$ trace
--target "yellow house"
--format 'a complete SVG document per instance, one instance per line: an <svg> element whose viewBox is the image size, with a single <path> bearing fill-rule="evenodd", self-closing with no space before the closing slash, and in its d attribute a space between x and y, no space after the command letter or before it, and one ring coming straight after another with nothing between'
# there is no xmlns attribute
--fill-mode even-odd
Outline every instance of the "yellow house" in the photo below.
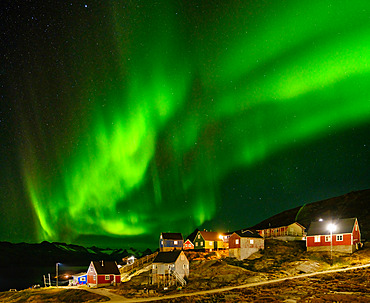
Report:
<svg viewBox="0 0 370 303"><path fill-rule="evenodd" d="M194 240L194 249L203 249L211 251L214 250L220 249L224 249L225 247L223 239L223 235L217 232L199 231L198 232Z"/></svg>

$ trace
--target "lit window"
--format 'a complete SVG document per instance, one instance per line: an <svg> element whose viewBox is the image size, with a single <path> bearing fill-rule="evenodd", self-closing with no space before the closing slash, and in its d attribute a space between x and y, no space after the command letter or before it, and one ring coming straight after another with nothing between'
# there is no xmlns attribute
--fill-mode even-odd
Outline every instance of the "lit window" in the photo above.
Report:
<svg viewBox="0 0 370 303"><path fill-rule="evenodd" d="M254 244L254 240L252 239L250 239L250 244Z"/></svg>
<svg viewBox="0 0 370 303"><path fill-rule="evenodd" d="M203 246L203 241L202 242L201 240L200 245Z"/></svg>
<svg viewBox="0 0 370 303"><path fill-rule="evenodd" d="M110 280L110 275L105 275L105 280Z"/></svg>
<svg viewBox="0 0 370 303"><path fill-rule="evenodd" d="M356 222L355 227L356 232L358 230L358 226Z"/></svg>
<svg viewBox="0 0 370 303"><path fill-rule="evenodd" d="M325 238L325 242L330 242L330 236L326 235Z"/></svg>
<svg viewBox="0 0 370 303"><path fill-rule="evenodd" d="M236 243L238 246L239 242L239 239L236 239L235 241L235 245Z"/></svg>
<svg viewBox="0 0 370 303"><path fill-rule="evenodd" d="M209 241L209 245L212 246L213 246L213 241Z"/></svg>
<svg viewBox="0 0 370 303"><path fill-rule="evenodd" d="M200 235L198 235L198 239L200 239Z"/></svg>
<svg viewBox="0 0 370 303"><path fill-rule="evenodd" d="M336 235L336 241L343 241L343 235Z"/></svg>
<svg viewBox="0 0 370 303"><path fill-rule="evenodd" d="M178 245L178 241L174 241L174 245Z"/></svg>
<svg viewBox="0 0 370 303"><path fill-rule="evenodd" d="M197 243L196 241L195 246L198 246L198 242Z"/></svg>
<svg viewBox="0 0 370 303"><path fill-rule="evenodd" d="M86 280L85 277L80 277L82 278L79 280L84 281Z"/></svg>
<svg viewBox="0 0 370 303"><path fill-rule="evenodd" d="M320 236L314 236L314 242L320 242Z"/></svg>

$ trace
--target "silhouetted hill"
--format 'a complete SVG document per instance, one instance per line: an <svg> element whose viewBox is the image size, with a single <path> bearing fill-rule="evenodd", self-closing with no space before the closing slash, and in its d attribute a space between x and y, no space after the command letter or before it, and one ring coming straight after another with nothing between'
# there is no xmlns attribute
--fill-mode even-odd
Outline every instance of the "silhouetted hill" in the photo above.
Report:
<svg viewBox="0 0 370 303"><path fill-rule="evenodd" d="M9 266L10 264L25 265L31 264L35 266L39 265L52 264L58 262L79 265L83 265L88 264L92 261L101 260L122 262L122 258L132 255L139 257L145 254L151 253L151 251L147 250L143 253L133 248L129 250L123 249L114 249L93 247L87 248L77 245L55 242L52 243L46 241L36 244L20 243L0 242L0 266Z"/></svg>
<svg viewBox="0 0 370 303"><path fill-rule="evenodd" d="M321 218L325 220L340 218L347 218L356 217L359 223L362 237L364 239L370 240L370 189L347 193L344 195L315 202L282 212L263 221L252 227L252 229L262 229L272 227L285 226L294 222L298 222L307 228L308 228L312 221L316 221Z"/></svg>

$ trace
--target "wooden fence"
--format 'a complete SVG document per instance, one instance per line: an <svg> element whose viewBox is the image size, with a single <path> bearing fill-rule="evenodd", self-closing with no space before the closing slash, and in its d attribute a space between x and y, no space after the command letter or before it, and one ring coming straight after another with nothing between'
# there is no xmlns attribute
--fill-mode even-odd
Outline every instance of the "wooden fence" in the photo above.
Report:
<svg viewBox="0 0 370 303"><path fill-rule="evenodd" d="M139 259L136 259L133 264L126 265L120 268L120 272L121 274L129 272L135 269L138 270L147 265L154 260L155 257L157 256L158 252L156 252L150 255L147 255Z"/></svg>

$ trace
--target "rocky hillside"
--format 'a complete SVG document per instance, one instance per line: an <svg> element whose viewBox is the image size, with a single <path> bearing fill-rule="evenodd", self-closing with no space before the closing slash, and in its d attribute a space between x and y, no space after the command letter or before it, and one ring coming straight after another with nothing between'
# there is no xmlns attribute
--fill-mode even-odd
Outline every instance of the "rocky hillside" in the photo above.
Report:
<svg viewBox="0 0 370 303"><path fill-rule="evenodd" d="M353 254L345 254L333 252L331 259L330 253L314 252L307 252L303 241L294 241L290 242L268 239L265 243L265 250L255 253L247 259L240 261L234 258L228 258L228 250L208 252L184 251L190 262L190 273L186 286L180 291L184 293L195 292L250 283L264 282L270 280L289 277L314 272L360 265L369 264L370 258L370 247L365 247ZM143 297L144 289L148 290L148 296L179 294L179 289L175 287L163 288L148 284L149 278L149 272L145 272L120 285L112 291L131 299ZM224 300L216 295L217 300L210 300L199 297L195 301L194 297L188 300L182 297L178 300L168 300L167 302L273 302L281 302L285 300L271 300L271 297L282 295L277 289L269 294L269 299L257 301L255 295L247 300L248 294L241 296L241 301L234 298ZM354 274L346 276L354 279L353 283L337 285L338 289L343 286L343 292L347 289L352 291L358 289L360 295L367 292L369 284L366 274L369 269L359 275ZM307 296L305 290L301 288L298 298ZM313 291L325 287L318 282ZM341 302L366 302L354 300L337 300ZM326 300L312 301L308 302L323 302ZM292 286L284 289L290 291ZM356 284L357 278L361 284ZM311 291L308 297L312 296Z"/></svg>
<svg viewBox="0 0 370 303"><path fill-rule="evenodd" d="M328 220L338 218L348 218L357 217L360 225L361 233L363 239L370 240L370 189L347 193L344 195L315 202L282 212L263 221L250 228L259 229L288 225L296 221L308 228L312 221L316 221L320 218Z"/></svg>

